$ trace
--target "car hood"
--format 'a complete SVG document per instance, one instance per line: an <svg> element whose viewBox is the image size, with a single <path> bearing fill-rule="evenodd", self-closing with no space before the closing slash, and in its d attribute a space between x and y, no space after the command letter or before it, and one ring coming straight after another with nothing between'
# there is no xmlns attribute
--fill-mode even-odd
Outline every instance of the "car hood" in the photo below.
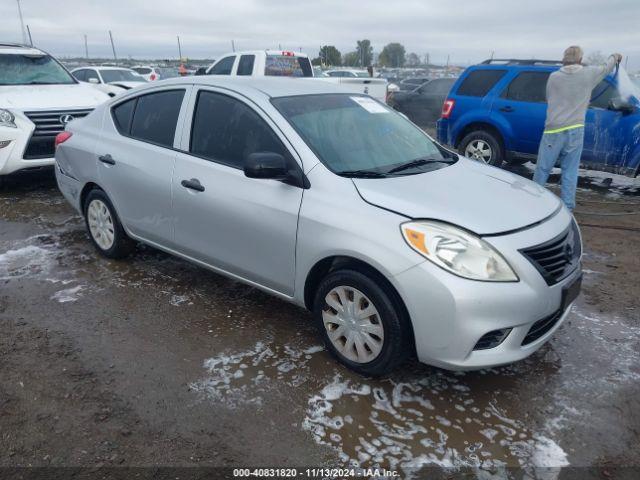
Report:
<svg viewBox="0 0 640 480"><path fill-rule="evenodd" d="M68 85L34 85L0 86L0 106L24 111L33 110L55 110L94 107L110 97L92 86L80 84L70 84Z"/></svg>
<svg viewBox="0 0 640 480"><path fill-rule="evenodd" d="M373 205L416 219L433 219L457 225L481 235L505 232L525 227L540 221L553 214L560 206L559 199L547 190L524 178L497 168L487 166L471 160L462 158L455 164L432 172L382 179L352 179L363 200Z"/></svg>

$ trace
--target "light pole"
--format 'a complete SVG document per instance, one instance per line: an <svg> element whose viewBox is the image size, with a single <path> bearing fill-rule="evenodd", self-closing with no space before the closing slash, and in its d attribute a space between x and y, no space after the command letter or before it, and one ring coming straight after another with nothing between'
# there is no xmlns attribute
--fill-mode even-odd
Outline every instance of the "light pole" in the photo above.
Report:
<svg viewBox="0 0 640 480"><path fill-rule="evenodd" d="M22 39L22 43L26 45L27 43L27 35L24 23L21 7L20 0L16 0L17 2L18 10L21 26Z"/></svg>

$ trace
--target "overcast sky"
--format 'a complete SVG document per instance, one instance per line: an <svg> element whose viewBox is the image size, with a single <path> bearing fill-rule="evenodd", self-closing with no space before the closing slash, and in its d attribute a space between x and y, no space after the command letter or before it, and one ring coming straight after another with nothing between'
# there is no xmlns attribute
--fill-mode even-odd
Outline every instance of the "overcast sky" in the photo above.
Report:
<svg viewBox="0 0 640 480"><path fill-rule="evenodd" d="M562 50L570 44L579 44L588 52L597 50L607 53L618 51L629 58L629 69L640 69L640 0L438 0L297 0L173 0L21 0L25 23L29 25L35 44L57 56L84 56L83 34L87 34L90 56L111 56L107 30L113 31L118 57L178 58L176 35L180 35L184 56L195 58L215 58L230 50L232 38L237 49L278 48L300 49L316 57L319 46L325 44L335 45L342 53L353 50L357 39L369 38L377 53L389 42L401 42L408 52L429 53L434 62L444 62L450 53L452 63L465 64L488 58L494 50L495 57L560 58ZM0 0L0 41L21 41L21 33L16 0Z"/></svg>

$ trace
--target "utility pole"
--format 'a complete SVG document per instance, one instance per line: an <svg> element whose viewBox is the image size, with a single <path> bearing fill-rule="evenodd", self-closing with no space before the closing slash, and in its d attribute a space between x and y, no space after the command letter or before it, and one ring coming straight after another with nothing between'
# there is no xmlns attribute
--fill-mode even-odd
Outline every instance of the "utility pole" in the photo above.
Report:
<svg viewBox="0 0 640 480"><path fill-rule="evenodd" d="M84 39L85 55L86 59L89 59L88 47L87 36L88 35L84 34Z"/></svg>
<svg viewBox="0 0 640 480"><path fill-rule="evenodd" d="M448 53L447 57L446 66L446 71L450 70L449 69L449 66L450 56Z"/></svg>
<svg viewBox="0 0 640 480"><path fill-rule="evenodd" d="M232 51L235 52L235 44L233 38L231 41L232 49Z"/></svg>
<svg viewBox="0 0 640 480"><path fill-rule="evenodd" d="M177 39L178 47L179 57L179 61L182 61L182 56L181 47L180 38L178 34Z"/></svg>
<svg viewBox="0 0 640 480"><path fill-rule="evenodd" d="M16 0L17 2L19 17L21 25L22 41L22 43L26 45L27 43L27 33L26 31L21 8L20 0Z"/></svg>
<svg viewBox="0 0 640 480"><path fill-rule="evenodd" d="M110 29L108 32L109 33L110 41L114 58L116 64L117 66L117 57L115 48L112 33Z"/></svg>
<svg viewBox="0 0 640 480"><path fill-rule="evenodd" d="M30 45L31 46L33 47L33 42L30 30L29 25L26 25L26 27L29 39Z"/></svg>
<svg viewBox="0 0 640 480"><path fill-rule="evenodd" d="M492 51L491 53L490 60L493 60L495 51Z"/></svg>

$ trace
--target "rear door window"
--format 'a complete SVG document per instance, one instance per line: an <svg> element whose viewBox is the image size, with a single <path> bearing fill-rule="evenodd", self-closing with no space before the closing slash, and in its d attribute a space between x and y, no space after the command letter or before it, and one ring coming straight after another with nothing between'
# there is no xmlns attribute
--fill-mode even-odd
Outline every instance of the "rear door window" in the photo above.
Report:
<svg viewBox="0 0 640 480"><path fill-rule="evenodd" d="M192 124L190 147L189 151L195 155L240 169L244 168L245 159L252 153L259 152L272 152L287 156L286 150L276 135L266 122L255 113L249 106L234 98L221 94L205 91L201 91L198 96Z"/></svg>
<svg viewBox="0 0 640 480"><path fill-rule="evenodd" d="M452 85L456 81L453 79L437 79L429 82L421 87L423 93L427 94L446 95L449 91Z"/></svg>
<svg viewBox="0 0 640 480"><path fill-rule="evenodd" d="M96 71L92 69L87 69L86 72L86 80L88 81L92 79L94 79L101 83L100 79Z"/></svg>
<svg viewBox="0 0 640 480"><path fill-rule="evenodd" d="M237 71L237 75L242 76L252 75L255 59L255 55L242 55L239 60Z"/></svg>
<svg viewBox="0 0 640 480"><path fill-rule="evenodd" d="M504 91L502 92L501 97L507 99L517 101L540 103L546 102L546 85L550 72L533 71L529 72L523 72L513 79Z"/></svg>
<svg viewBox="0 0 640 480"><path fill-rule="evenodd" d="M211 75L230 75L235 61L236 56L230 56L224 58L215 64L212 68L210 72Z"/></svg>
<svg viewBox="0 0 640 480"><path fill-rule="evenodd" d="M148 94L137 97L129 134L133 138L167 147L173 146L177 122L183 99L185 93L184 89L163 91ZM114 115L117 120L117 114L114 110ZM122 118L125 118L125 111Z"/></svg>
<svg viewBox="0 0 640 480"><path fill-rule="evenodd" d="M87 72L86 69L81 69L83 70L78 70L72 73L72 74L77 80L82 81L86 81L86 76Z"/></svg>
<svg viewBox="0 0 640 480"><path fill-rule="evenodd" d="M301 77L313 77L313 72L309 59L305 57L299 57L292 55L267 55L265 63L265 76L278 76Z"/></svg>
<svg viewBox="0 0 640 480"><path fill-rule="evenodd" d="M506 73L506 70L487 69L489 70L476 70L469 73L458 88L457 93L459 95L466 96L481 97L485 96Z"/></svg>

